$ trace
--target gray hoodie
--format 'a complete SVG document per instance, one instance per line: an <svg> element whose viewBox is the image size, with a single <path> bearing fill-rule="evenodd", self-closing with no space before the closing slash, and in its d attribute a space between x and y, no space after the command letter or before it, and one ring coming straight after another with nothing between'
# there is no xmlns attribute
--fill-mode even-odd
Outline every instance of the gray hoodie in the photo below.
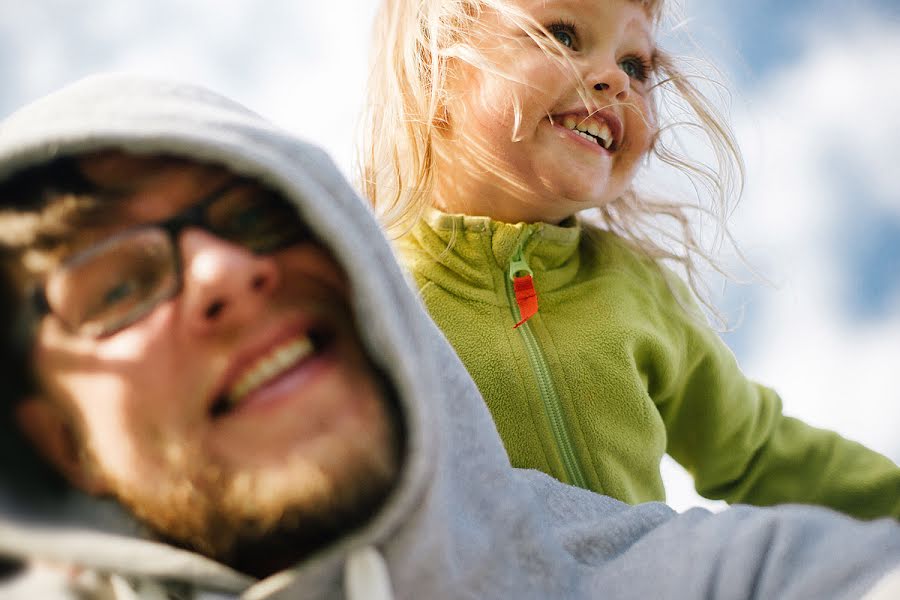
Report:
<svg viewBox="0 0 900 600"><path fill-rule="evenodd" d="M483 401L465 370L408 287L372 215L322 151L292 137L234 102L193 86L106 75L90 78L27 107L0 125L0 178L55 156L112 147L137 152L178 154L221 164L269 183L295 202L303 218L330 246L349 274L355 294L354 305L365 346L396 387L409 436L400 484L369 523L326 546L293 568L259 581L204 557L154 541L118 504L69 491L29 485L20 463L26 450L5 442L0 470L0 555L38 565L0 586L0 598L300 598L505 599L509 598L718 599L861 598L881 581L881 590L897 589L887 575L900 564L900 526L890 519L865 524L823 509L800 507L769 509L732 507L716 515L698 508L679 515L661 503L632 506L560 483L540 473L511 468ZM78 571L47 568L47 564L76 566Z"/></svg>

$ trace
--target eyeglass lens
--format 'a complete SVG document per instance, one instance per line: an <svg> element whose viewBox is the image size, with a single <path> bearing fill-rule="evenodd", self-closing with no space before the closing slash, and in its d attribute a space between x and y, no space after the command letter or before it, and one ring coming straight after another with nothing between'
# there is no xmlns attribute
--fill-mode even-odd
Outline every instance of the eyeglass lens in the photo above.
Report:
<svg viewBox="0 0 900 600"><path fill-rule="evenodd" d="M83 335L98 337L108 335L133 323L151 311L155 306L176 294L180 286L177 248L173 245L172 235L160 226L146 226L124 232L74 256L53 272L45 287L47 301L53 311L72 329ZM246 193L236 190L226 193L208 205L197 226L204 227L222 239L242 246L255 253L269 253L301 241L307 235L295 209L279 196L268 192Z"/></svg>

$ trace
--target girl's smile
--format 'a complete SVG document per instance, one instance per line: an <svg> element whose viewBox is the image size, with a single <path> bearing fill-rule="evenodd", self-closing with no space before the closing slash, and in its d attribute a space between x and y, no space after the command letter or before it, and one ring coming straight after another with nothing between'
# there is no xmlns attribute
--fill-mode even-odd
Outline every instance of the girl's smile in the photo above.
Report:
<svg viewBox="0 0 900 600"><path fill-rule="evenodd" d="M601 147L608 152L613 152L618 149L622 126L618 118L612 112L608 111L599 111L590 115L580 113L570 114L563 116L550 117L552 123L557 126L561 125L576 134L580 137Z"/></svg>

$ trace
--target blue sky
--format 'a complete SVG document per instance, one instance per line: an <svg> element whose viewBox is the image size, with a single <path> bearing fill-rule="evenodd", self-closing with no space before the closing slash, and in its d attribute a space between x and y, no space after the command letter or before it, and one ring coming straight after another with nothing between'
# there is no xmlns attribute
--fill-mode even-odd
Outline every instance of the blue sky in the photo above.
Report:
<svg viewBox="0 0 900 600"><path fill-rule="evenodd" d="M804 34L811 29L832 32L837 36L842 22L864 18L893 20L895 24L900 22L900 4L894 0L863 0L849 3L844 0L759 0L752 2L701 0L687 0L688 10L702 21L714 21L719 30L718 35L723 46L733 46L750 68L750 73L737 73L752 78L764 77L770 69L776 69L787 60L795 59L810 49L806 42Z"/></svg>
<svg viewBox="0 0 900 600"><path fill-rule="evenodd" d="M778 390L789 413L866 443L900 461L900 397L894 375L900 362L900 98L900 4L895 0L867 0L852 3L836 0L684 0L685 27L730 77L733 121L748 164L747 190L730 224L745 254L771 284L728 285L721 304L733 317L744 314L736 329L725 336L748 374ZM235 98L270 119L325 147L349 174L366 69L366 46L375 0L300 1L296 0L91 0L0 0L0 117L25 102L97 70L127 70L199 82ZM682 507L697 501L684 474L667 463L666 476L672 504Z"/></svg>

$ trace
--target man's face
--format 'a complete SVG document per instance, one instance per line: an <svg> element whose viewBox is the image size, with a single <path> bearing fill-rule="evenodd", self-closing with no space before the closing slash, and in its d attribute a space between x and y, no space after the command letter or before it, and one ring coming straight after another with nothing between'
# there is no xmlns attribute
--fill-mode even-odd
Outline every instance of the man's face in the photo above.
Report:
<svg viewBox="0 0 900 600"><path fill-rule="evenodd" d="M41 320L32 357L43 397L35 400L58 410L75 435L80 480L93 491L110 492L166 537L233 563L243 544L287 528L302 539L304 529L328 531L371 510L384 496L396 476L398 459L397 429L384 392L355 332L346 276L326 250L314 241L305 241L270 254L257 254L199 228L186 228L177 238L183 266L181 291L120 331L99 339L74 333L52 313ZM116 207L116 224L79 231L73 253L134 226L164 220L194 204L232 177L224 170L201 165L105 155L81 162L84 173L102 186L134 181L134 189Z"/></svg>

